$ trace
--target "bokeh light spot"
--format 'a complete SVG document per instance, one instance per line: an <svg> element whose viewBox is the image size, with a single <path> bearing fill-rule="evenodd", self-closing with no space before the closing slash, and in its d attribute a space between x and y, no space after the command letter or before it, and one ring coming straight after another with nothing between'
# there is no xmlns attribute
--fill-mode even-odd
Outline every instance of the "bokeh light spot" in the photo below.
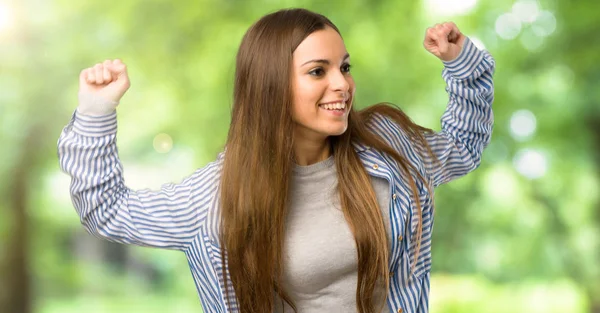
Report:
<svg viewBox="0 0 600 313"><path fill-rule="evenodd" d="M173 142L171 137L167 134L163 133L156 135L153 141L153 146L156 151L160 153L167 153L171 150L173 146Z"/></svg>

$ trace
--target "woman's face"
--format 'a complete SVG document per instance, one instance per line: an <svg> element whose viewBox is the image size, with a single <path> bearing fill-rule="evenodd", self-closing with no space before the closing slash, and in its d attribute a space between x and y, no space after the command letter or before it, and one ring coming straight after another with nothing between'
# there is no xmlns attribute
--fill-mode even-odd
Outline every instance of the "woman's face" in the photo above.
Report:
<svg viewBox="0 0 600 313"><path fill-rule="evenodd" d="M352 101L355 88L355 84L350 72L349 56L341 36L333 28L327 27L309 35L297 48L293 54L293 70L292 75L293 97L293 109L292 113L293 119L296 124L295 135L300 135L307 138L320 138L341 135L346 131L348 122L348 114Z"/></svg>

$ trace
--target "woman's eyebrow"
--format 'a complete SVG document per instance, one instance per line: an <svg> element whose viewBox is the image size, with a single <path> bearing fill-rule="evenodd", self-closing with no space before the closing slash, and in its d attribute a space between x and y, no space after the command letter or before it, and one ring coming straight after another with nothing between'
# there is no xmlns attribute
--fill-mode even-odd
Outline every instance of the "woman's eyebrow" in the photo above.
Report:
<svg viewBox="0 0 600 313"><path fill-rule="evenodd" d="M329 65L330 63L330 61L326 59L312 59L314 60L310 60L302 64L301 66L303 66L309 63L319 63ZM349 53L346 53L343 59L344 61L348 59L350 57Z"/></svg>

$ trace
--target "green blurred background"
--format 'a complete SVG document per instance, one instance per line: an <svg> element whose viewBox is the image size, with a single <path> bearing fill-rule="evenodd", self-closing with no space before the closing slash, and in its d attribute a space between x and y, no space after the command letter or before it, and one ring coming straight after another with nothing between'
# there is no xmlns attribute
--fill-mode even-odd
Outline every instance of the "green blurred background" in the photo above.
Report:
<svg viewBox="0 0 600 313"><path fill-rule="evenodd" d="M128 66L133 85L119 106L119 146L128 185L134 188L157 188L165 182L176 182L213 159L222 148L228 129L236 49L246 29L262 15L284 7L304 7L324 14L340 27L352 59L359 107L387 100L400 105L418 124L437 129L447 101L439 61L421 47L426 26L451 19L481 47L488 49L496 57L495 131L479 170L436 190L436 224L434 233L431 312L600 312L600 64L600 1L558 0L523 1L503 0L342 1L132 0L88 1L58 0L0 0L0 313L202 312L183 253L117 245L96 239L84 231L68 197L69 178L59 170L55 143L77 104L78 71L109 58L121 58Z"/></svg>

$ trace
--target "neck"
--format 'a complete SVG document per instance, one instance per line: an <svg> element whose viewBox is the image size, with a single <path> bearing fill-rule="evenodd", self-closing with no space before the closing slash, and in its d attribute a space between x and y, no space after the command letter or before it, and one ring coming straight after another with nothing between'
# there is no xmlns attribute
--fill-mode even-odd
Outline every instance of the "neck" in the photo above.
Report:
<svg viewBox="0 0 600 313"><path fill-rule="evenodd" d="M307 136L307 134L302 134L295 132L294 145L295 161L297 165L304 166L314 164L327 159L331 155L331 151L329 141L326 136L317 135Z"/></svg>

